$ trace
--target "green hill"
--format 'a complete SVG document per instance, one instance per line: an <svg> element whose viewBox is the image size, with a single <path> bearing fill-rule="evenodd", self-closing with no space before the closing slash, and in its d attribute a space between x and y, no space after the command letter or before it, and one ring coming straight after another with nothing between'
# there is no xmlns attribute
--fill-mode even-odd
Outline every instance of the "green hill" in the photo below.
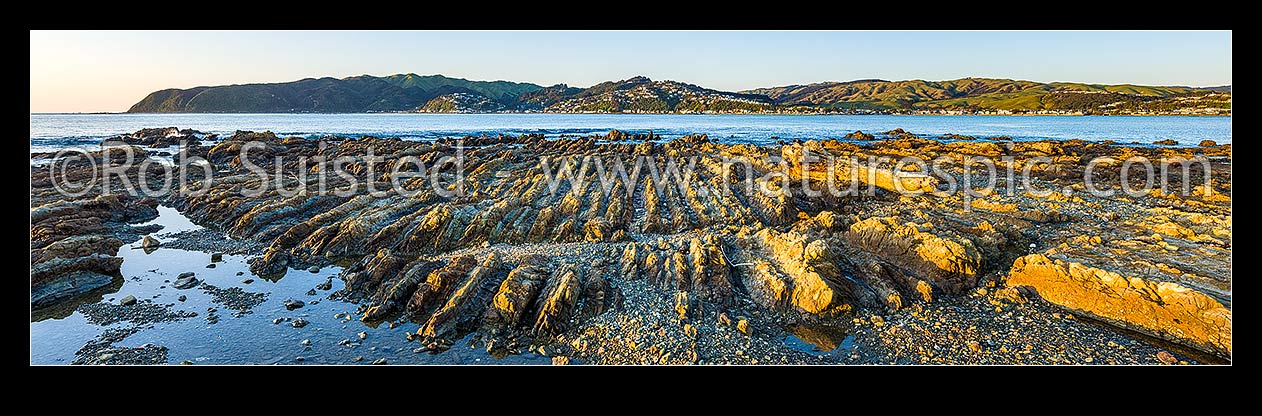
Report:
<svg viewBox="0 0 1262 416"><path fill-rule="evenodd" d="M305 79L291 82L264 84L248 84L163 90L152 93L129 109L131 113L157 113L174 112L197 113L297 113L306 112L325 113L392 112L417 110L436 97L458 92L473 92L500 100L511 102L524 93L540 89L539 85L501 81L472 81L438 75L420 76L413 74L402 74L385 77L359 76L340 79L333 78Z"/></svg>
<svg viewBox="0 0 1262 416"><path fill-rule="evenodd" d="M708 89L695 85L672 81L654 81L641 76L625 80L601 83L569 96L558 95L555 102L544 103L546 112L644 112L657 113L722 112L726 113L757 112L776 109L776 104L764 95L726 92Z"/></svg>
<svg viewBox="0 0 1262 416"><path fill-rule="evenodd" d="M496 112L513 111L571 113L591 112L678 113L835 112L957 112L1010 113L1049 112L1096 114L1231 114L1231 86L1200 88L1177 86L1106 85L1059 82L1047 83L1005 79L971 78L943 81L890 81L874 79L765 88L736 92L719 91L676 81L656 81L643 77L604 82L582 89L559 84L548 87L508 81L474 81L437 75L400 74L382 77L368 76L309 79L283 83L231 85L159 90L147 96L128 111L135 113L196 113L397 112Z"/></svg>
<svg viewBox="0 0 1262 416"><path fill-rule="evenodd" d="M1230 108L1230 94L1222 95L1220 88L1162 87L1130 85L1107 85L1058 82L1054 83L982 78L965 78L956 80L942 81L911 80L907 81L868 80L845 82L833 82L754 89L744 93L767 95L781 105L832 108L855 108L892 111L931 110L1009 111L1016 112L1045 110L1050 111L1074 111L1107 113L1119 108L1183 108L1195 103L1212 108Z"/></svg>

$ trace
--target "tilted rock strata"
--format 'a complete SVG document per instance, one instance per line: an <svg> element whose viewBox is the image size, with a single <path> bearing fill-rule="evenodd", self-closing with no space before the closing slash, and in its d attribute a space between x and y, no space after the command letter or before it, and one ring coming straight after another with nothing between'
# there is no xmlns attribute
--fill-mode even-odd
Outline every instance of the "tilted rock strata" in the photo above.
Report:
<svg viewBox="0 0 1262 416"><path fill-rule="evenodd" d="M773 314L812 320L836 319L852 310L891 311L1001 282L1015 260L1037 249L1122 271L1142 268L1152 275L1211 295L1230 307L1230 163L1210 162L1213 187L1184 196L1160 192L1140 197L1096 197L1081 191L1086 163L1106 158L1093 172L1099 186L1120 187L1119 162L1135 155L1161 160L1194 156L1188 149L1123 147L1078 141L1014 143L978 141L945 144L904 133L860 145L835 141L806 141L768 147L716 144L704 136L689 136L664 143L599 136L552 140L534 134L420 142L375 138L310 140L278 137L268 133L239 132L209 148L193 148L192 156L208 158L216 175L206 194L168 196L166 200L198 223L268 246L250 265L257 274L279 275L290 269L345 261L346 297L363 302L363 320L409 319L423 325L417 335L429 344L446 345L469 331L482 331L510 344L562 336L577 324L619 306L628 283L675 295L681 321L691 319L698 302L729 308L757 307ZM1031 170L1035 186L1060 191L1036 196L1028 189L941 194L951 181L960 186L974 177L958 166L973 156L1005 157L998 169ZM350 157L343 167L358 185L331 173L322 184L312 160ZM957 163L933 174L897 161L905 157L948 159ZM251 195L265 183L249 166L283 172L282 188ZM591 257L552 256L544 246L581 244ZM665 171L670 163L693 166L691 181L682 187ZM634 169L636 156L644 157L638 177L600 176L598 167ZM402 178L390 173L419 161L427 176ZM805 155L846 161L835 168L796 161ZM396 181L411 194L369 194L370 188L384 190ZM853 193L816 195L812 191L857 184ZM1231 156L1228 145L1196 150L1212 157ZM463 155L463 177L453 165L438 162ZM67 243L53 248L57 252L88 253ZM244 158L240 152L251 140L260 143ZM107 244L97 239L83 241L82 248ZM533 255L516 255L513 248L531 249ZM548 181L563 171L570 180ZM1178 330L1154 325L1153 332Z"/></svg>
<svg viewBox="0 0 1262 416"><path fill-rule="evenodd" d="M1153 281L1087 266L1082 264L1051 259L1041 254L1033 254L1016 260L1006 283L1011 286L1028 286L1034 288L1042 298L1079 314L1226 357L1231 357L1231 311L1209 296L1176 283Z"/></svg>
<svg viewBox="0 0 1262 416"><path fill-rule="evenodd" d="M87 188L82 195L68 197L54 187L52 166L32 166L31 233L31 304L34 309L108 285L118 276L122 258L117 257L118 251L126 242L139 239L138 231L129 225L157 217L157 199L130 196L121 188L106 195L102 194L100 186ZM57 165L58 174L64 173L71 183L83 183L94 174L92 166L85 163L71 163L63 169ZM96 152L91 156L104 161L112 155Z"/></svg>

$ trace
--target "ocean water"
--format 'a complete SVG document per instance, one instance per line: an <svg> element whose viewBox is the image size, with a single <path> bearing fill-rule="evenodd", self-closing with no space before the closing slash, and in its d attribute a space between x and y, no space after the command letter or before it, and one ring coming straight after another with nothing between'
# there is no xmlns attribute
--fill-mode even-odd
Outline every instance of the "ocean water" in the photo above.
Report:
<svg viewBox="0 0 1262 416"><path fill-rule="evenodd" d="M1150 143L1171 138L1184 145L1195 145L1206 139L1222 144L1231 143L1231 118L1171 116L1139 117L1111 116L909 116L887 115L658 115L586 114L31 114L31 151L49 151L69 146L93 145L105 138L149 127L177 127L222 134L240 130L270 130L280 135L316 137L327 135L395 137L418 140L481 135L538 133L553 137L602 133L615 129L633 133L652 132L668 139L698 132L724 142L765 144L778 140L841 138L847 133L857 130L874 133L900 128L924 137L934 137L950 133L980 137L1009 136L1017 140L1066 139Z"/></svg>

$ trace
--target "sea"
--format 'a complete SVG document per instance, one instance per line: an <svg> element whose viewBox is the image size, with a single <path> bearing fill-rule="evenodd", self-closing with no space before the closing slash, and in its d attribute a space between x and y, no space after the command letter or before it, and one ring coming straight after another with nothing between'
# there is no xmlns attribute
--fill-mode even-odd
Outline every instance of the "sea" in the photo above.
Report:
<svg viewBox="0 0 1262 416"><path fill-rule="evenodd" d="M236 130L271 131L279 135L317 138L330 135L356 137L365 135L420 140L465 136L539 134L551 137L603 134L615 129L630 133L653 133L667 140L690 134L705 134L719 142L767 144L782 140L840 139L849 132L877 133L899 128L923 137L934 138L948 134L968 135L980 138L1008 136L1015 140L1074 139L1146 144L1171 138L1182 145L1195 146L1203 140L1212 140L1220 144L1231 143L1231 117L1175 116L923 116L901 115L650 115L628 114L195 114L67 114L39 113L30 115L31 152L45 152L73 146L93 146L106 138L150 127L173 127L193 129L207 133L230 134Z"/></svg>

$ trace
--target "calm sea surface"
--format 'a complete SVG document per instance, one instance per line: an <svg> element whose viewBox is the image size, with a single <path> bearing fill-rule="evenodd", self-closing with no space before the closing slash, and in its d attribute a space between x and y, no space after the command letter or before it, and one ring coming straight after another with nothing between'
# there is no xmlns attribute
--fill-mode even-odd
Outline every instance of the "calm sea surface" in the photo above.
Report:
<svg viewBox="0 0 1262 416"><path fill-rule="evenodd" d="M46 151L67 146L95 144L104 138L149 127L178 127L223 134L239 130L268 130L285 135L314 136L333 135L354 136L367 135L422 140L451 136L539 133L553 137L565 134L583 135L616 129L633 133L653 132L667 139L693 133L703 133L722 141L744 143L768 143L776 140L841 138L844 134L858 130L873 133L899 128L928 138L949 133L981 137L1010 136L1018 140L1062 139L1107 140L1148 143L1171 138L1184 145L1195 145L1206 138L1222 144L1231 142L1231 118L1227 117L1011 116L920 116L846 115L818 116L786 115L633 115L563 114L31 114L31 151Z"/></svg>

